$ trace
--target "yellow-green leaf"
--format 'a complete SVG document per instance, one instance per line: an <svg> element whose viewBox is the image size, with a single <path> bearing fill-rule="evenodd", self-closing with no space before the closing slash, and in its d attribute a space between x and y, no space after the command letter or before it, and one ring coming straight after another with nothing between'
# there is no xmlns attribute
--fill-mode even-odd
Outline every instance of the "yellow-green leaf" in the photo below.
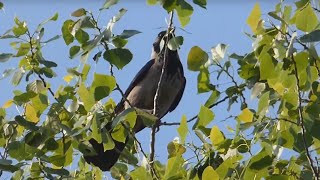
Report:
<svg viewBox="0 0 320 180"><path fill-rule="evenodd" d="M27 104L25 108L25 115L27 120L31 122L38 123L39 121L39 116L38 118L37 113L33 106L31 104Z"/></svg>
<svg viewBox="0 0 320 180"><path fill-rule="evenodd" d="M213 127L210 132L210 139L213 145L217 145L223 142L225 138L224 137L224 136L217 126L213 126Z"/></svg>
<svg viewBox="0 0 320 180"><path fill-rule="evenodd" d="M297 13L296 20L295 22L298 29L303 31L306 32L310 32L315 29L319 22L317 17L313 10L313 9L309 2L309 4L301 10L299 11L298 9Z"/></svg>
<svg viewBox="0 0 320 180"><path fill-rule="evenodd" d="M214 118L214 113L208 108L204 106L201 106L200 111L198 115L198 120L195 124L193 128L194 129L202 126L203 127L207 126Z"/></svg>
<svg viewBox="0 0 320 180"><path fill-rule="evenodd" d="M251 12L247 20L247 23L250 27L252 31L252 32L256 33L257 32L257 28L261 17L261 11L259 3L256 3L254 6L254 7Z"/></svg>
<svg viewBox="0 0 320 180"><path fill-rule="evenodd" d="M202 180L211 180L215 179L213 180L217 180L219 179L219 175L218 174L211 166L207 166L203 172L202 175Z"/></svg>
<svg viewBox="0 0 320 180"><path fill-rule="evenodd" d="M202 66L207 62L208 58L208 54L204 51L198 46L193 46L189 52L187 61L188 67L189 70L194 71L199 71Z"/></svg>
<svg viewBox="0 0 320 180"><path fill-rule="evenodd" d="M253 114L248 108L244 108L246 109L243 109L241 113L238 117L239 120L246 123L247 122L252 122L253 118Z"/></svg>
<svg viewBox="0 0 320 180"><path fill-rule="evenodd" d="M85 83L81 83L79 89L78 88L78 93L80 97L81 101L83 101L84 105L86 111L90 111L90 110L95 103L95 100L93 94L89 92L84 84Z"/></svg>
<svg viewBox="0 0 320 180"><path fill-rule="evenodd" d="M186 137L188 133L188 129L187 120L185 115L184 114L181 120L180 125L177 129L178 132L181 139L181 143L184 144Z"/></svg>
<svg viewBox="0 0 320 180"><path fill-rule="evenodd" d="M2 108L8 108L12 105L14 101L11 99L7 101L3 104Z"/></svg>

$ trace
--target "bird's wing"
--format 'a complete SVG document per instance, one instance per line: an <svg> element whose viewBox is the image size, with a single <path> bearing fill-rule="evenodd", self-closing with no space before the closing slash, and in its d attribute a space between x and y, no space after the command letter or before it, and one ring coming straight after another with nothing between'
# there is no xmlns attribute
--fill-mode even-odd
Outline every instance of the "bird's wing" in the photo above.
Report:
<svg viewBox="0 0 320 180"><path fill-rule="evenodd" d="M179 103L181 99L185 88L186 82L185 76L184 78L183 76L182 85L175 99L171 105L169 109L170 113L171 112L176 108Z"/></svg>
<svg viewBox="0 0 320 180"><path fill-rule="evenodd" d="M155 61L156 60L152 59L143 66L133 79L125 92L125 97L127 97L133 88L144 78L146 74L154 63ZM125 100L123 97L120 102L117 105L114 112L119 113L124 110L124 104Z"/></svg>

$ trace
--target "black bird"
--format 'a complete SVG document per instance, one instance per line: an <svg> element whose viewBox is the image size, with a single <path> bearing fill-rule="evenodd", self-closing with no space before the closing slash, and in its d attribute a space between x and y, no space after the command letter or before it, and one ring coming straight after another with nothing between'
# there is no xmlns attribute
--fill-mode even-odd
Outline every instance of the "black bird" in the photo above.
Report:
<svg viewBox="0 0 320 180"><path fill-rule="evenodd" d="M127 103L123 97L115 109L117 115L125 109L130 108L130 105L146 111L152 114L154 106L154 97L156 93L164 62L164 57L166 57L166 65L161 86L159 90L160 91L158 99L158 110L157 117L160 119L168 113L174 110L179 103L183 94L185 88L186 80L184 76L183 68L177 50L170 50L169 48L161 47L162 41L166 42L173 37L173 33L167 34L167 31L161 31L153 44L151 59L137 74L132 81L125 93L125 96L130 103ZM117 161L126 144L126 143L119 142L114 140L115 144L115 149L104 151L103 145L92 139L89 141L95 150L97 154L92 156L85 155L84 158L89 164L91 163L104 171L108 171ZM132 130L136 133L140 131L146 127L138 116L134 129Z"/></svg>

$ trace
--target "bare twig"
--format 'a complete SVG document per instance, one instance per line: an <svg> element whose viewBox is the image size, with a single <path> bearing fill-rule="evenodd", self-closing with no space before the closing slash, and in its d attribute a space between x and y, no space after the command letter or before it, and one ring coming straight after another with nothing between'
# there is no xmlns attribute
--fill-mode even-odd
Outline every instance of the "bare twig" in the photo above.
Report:
<svg viewBox="0 0 320 180"><path fill-rule="evenodd" d="M313 163L313 161L310 153L308 147L306 137L306 130L304 124L303 110L302 99L301 91L300 86L299 87L300 82L297 69L297 65L296 63L293 55L291 55L292 61L294 65L295 77L297 82L296 84L298 92L298 112L299 116L298 123L300 125L302 132L302 138L306 154L308 160L312 171L315 179L318 180L320 177L319 178L319 173Z"/></svg>
<svg viewBox="0 0 320 180"><path fill-rule="evenodd" d="M163 62L162 69L160 77L157 88L156 93L154 97L154 102L153 115L157 116L158 114L158 105L160 94L161 93L160 89L162 85L163 78L167 62L167 53L168 49L167 44L169 40L168 38L167 39L165 42L163 60L164 58ZM156 131L160 124L160 119L158 119L156 123L153 126L151 132L150 152L150 156L149 160L151 164L151 166L152 168L154 164L155 148L155 137ZM168 36L172 28L173 24L173 17L174 13L172 10L170 13L168 28L167 31ZM157 174L152 174L155 175Z"/></svg>
<svg viewBox="0 0 320 180"><path fill-rule="evenodd" d="M209 108L213 108L213 107L218 105L227 100L228 99L230 98L227 96L225 97L219 101L209 106ZM180 122L166 123L168 122L161 122L160 125L169 126L180 125ZM197 116L199 115L196 115L194 116L188 120L187 119L187 123L191 122L199 117Z"/></svg>
<svg viewBox="0 0 320 180"><path fill-rule="evenodd" d="M249 106L247 104L246 102L246 98L244 96L242 91L240 91L240 88L238 84L235 80L233 76L227 71L229 70L227 70L223 67L222 66L220 63L215 64L223 70L221 71L224 71L231 80L237 89L238 91L239 89L239 94L242 100L242 102L245 106L245 108Z"/></svg>

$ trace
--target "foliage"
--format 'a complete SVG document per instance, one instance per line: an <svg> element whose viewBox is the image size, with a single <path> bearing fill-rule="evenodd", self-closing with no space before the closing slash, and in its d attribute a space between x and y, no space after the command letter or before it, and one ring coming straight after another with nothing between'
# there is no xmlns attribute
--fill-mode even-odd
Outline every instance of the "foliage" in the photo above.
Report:
<svg viewBox="0 0 320 180"><path fill-rule="evenodd" d="M188 70L198 73L198 92L210 94L209 98L200 109L198 114L189 120L185 115L181 119L181 123L161 123L160 127L178 125L177 132L181 139L168 143L168 162L155 161L152 168L147 165L138 166L139 159L135 155L141 151L146 157L142 147L128 146L117 164L111 170L112 178L149 179L153 178L166 179L262 179L319 179L319 167L318 160L320 144L320 122L319 111L320 107L319 60L317 44L319 37L319 11L317 5L305 0L300 0L294 4L278 3L274 10L264 17L259 4L255 5L247 20L251 33L246 33L253 41L253 50L243 55L227 54L227 45L219 44L211 49L211 54L197 46L191 48L188 55ZM0 170L12 173L12 179L29 178L49 178L102 179L103 175L99 169L88 164L80 157L77 167L70 172L67 167L81 154L91 153L84 150L90 148L88 140L92 138L103 143L105 149L113 149L115 145L113 140L124 142L127 135L131 137L129 144L141 144L129 130L135 125L136 116L143 116L149 127L155 122L154 117L138 109L130 108L117 115L114 114L115 103L110 96L113 90L121 91L113 74L113 67L120 69L130 63L134 55L125 47L130 38L140 32L136 30L125 30L120 34L114 34L113 27L128 10L122 9L111 18L106 28L99 27L98 19L88 10L81 8L71 13L72 19L65 20L61 28L62 35L54 36L47 40L43 40L46 23L57 20L58 13L39 24L35 31L30 30L27 23L16 17L14 26L2 35L0 39L10 39L14 53L0 52L0 62L4 63L14 58L19 60L19 66L14 69L8 69L3 73L2 79L12 75L11 81L14 86L26 83L26 90L13 90L14 96L0 108L0 143L1 149ZM69 58L80 58L80 66L66 70L69 74L63 78L69 85L60 84L59 90L53 90L48 81L56 76L54 68L62 65L46 59L42 52L44 45L61 37L69 48ZM205 9L207 0L194 0L192 5L184 0L146 0L149 5L160 4L167 12L176 11L182 27L189 23L195 4ZM229 133L212 124L218 111L213 109L227 102L228 109L237 110L238 114L230 113L227 120L236 124L235 128L228 127ZM91 70L89 54L93 54L93 59L96 63L101 57L110 64L110 72L105 74L95 73L91 83L86 79ZM20 112L12 119L7 118L6 111L15 106ZM107 0L99 11L105 11L113 6L119 0ZM186 140L188 135L198 138L202 145L197 145ZM176 37L178 44L170 44L170 48L176 48L183 43L183 37ZM258 101L257 107L248 103L250 97ZM218 83L226 79L231 83L226 87ZM112 127L112 131L106 131L103 127L109 123ZM187 157L183 154L187 151L194 153L194 157ZM282 158L282 152L288 153L291 158ZM232 72L233 68L237 68L237 72ZM187 124L193 124L191 130ZM4 6L0 2L0 10ZM148 157L143 158L148 162Z"/></svg>

